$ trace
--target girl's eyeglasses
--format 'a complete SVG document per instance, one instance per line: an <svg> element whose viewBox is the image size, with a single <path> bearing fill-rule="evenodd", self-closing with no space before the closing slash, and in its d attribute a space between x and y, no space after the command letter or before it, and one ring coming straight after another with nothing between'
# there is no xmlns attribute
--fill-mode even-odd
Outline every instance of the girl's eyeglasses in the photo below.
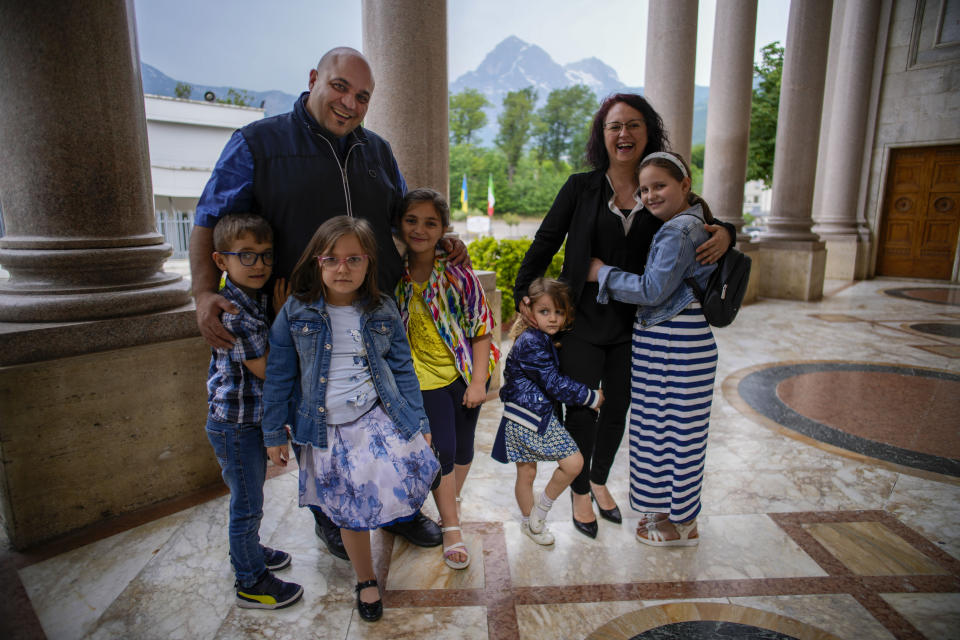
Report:
<svg viewBox="0 0 960 640"><path fill-rule="evenodd" d="M262 260L265 266L272 266L274 262L274 255L273 251L267 251L260 253L250 251L234 252L219 251L218 253L222 255L232 255L238 257L241 265L249 267L255 265L258 258Z"/></svg>
<svg viewBox="0 0 960 640"><path fill-rule="evenodd" d="M341 264L346 265L348 269L353 270L357 269L364 265L368 257L365 253L342 258L338 258L331 256L317 256L318 261L322 269L329 270L336 270Z"/></svg>

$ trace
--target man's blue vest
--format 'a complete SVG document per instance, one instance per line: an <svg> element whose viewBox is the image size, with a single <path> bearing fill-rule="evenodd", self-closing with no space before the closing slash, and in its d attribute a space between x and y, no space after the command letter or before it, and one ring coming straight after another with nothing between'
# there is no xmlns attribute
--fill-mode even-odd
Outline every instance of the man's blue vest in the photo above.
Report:
<svg viewBox="0 0 960 640"><path fill-rule="evenodd" d="M264 216L272 225L275 235L275 276L287 278L320 224L336 215L351 215L366 219L374 230L378 247L378 284L381 291L392 292L402 273L402 263L392 238L391 228L403 197L392 150L387 142L374 133L359 127L347 136L345 158L342 163L337 154L338 140L316 123L303 106L304 94L296 100L293 111L254 122L240 129L254 159L254 212Z"/></svg>

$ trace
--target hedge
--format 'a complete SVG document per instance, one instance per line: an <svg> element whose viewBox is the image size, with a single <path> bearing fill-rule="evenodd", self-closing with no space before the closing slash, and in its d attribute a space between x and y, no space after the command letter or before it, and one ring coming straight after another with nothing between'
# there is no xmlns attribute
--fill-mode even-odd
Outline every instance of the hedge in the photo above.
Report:
<svg viewBox="0 0 960 640"><path fill-rule="evenodd" d="M472 241L467 247L474 270L496 271L496 281L497 289L502 292L501 313L501 322L506 322L515 314L513 288L521 262L532 242L530 238L497 240L489 236ZM545 275L554 278L558 277L563 263L565 246L561 248L552 260Z"/></svg>

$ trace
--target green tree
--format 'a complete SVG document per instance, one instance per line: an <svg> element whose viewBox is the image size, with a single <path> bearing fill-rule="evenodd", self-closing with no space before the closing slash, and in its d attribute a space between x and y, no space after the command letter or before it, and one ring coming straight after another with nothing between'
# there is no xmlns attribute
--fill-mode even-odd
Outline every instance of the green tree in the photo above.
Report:
<svg viewBox="0 0 960 640"><path fill-rule="evenodd" d="M461 92L449 96L449 117L450 139L452 144L457 145L472 142L473 133L487 124L487 116L483 109L491 105L485 96L475 89L468 88Z"/></svg>
<svg viewBox="0 0 960 640"><path fill-rule="evenodd" d="M538 110L534 133L537 143L538 154L541 159L550 159L556 164L565 158L569 159L583 154L583 131L588 126L595 107L596 99L592 91L583 84L551 91L544 106ZM576 142L580 143L580 149L573 148Z"/></svg>
<svg viewBox="0 0 960 640"><path fill-rule="evenodd" d="M193 88L190 84L183 82L178 82L175 87L174 92L177 98L185 99L189 99L192 93Z"/></svg>
<svg viewBox="0 0 960 640"><path fill-rule="evenodd" d="M698 193L702 193L703 183L703 176L705 144L698 144L691 147L691 156L689 164L691 172L691 187L694 192Z"/></svg>
<svg viewBox="0 0 960 640"><path fill-rule="evenodd" d="M536 90L532 86L521 90L508 92L503 100L503 110L498 119L499 131L494 142L506 157L508 183L513 184L515 171L529 137L534 117L534 108L537 96Z"/></svg>
<svg viewBox="0 0 960 640"><path fill-rule="evenodd" d="M775 145L784 49L776 41L762 48L762 62L754 67L754 76L760 80L754 91L752 100L747 172L746 176L747 180L762 180L768 188L772 185Z"/></svg>
<svg viewBox="0 0 960 640"><path fill-rule="evenodd" d="M252 106L253 102L255 98L245 90L237 90L233 88L228 88L227 94L226 98L215 99L217 103L226 104L230 104L240 106Z"/></svg>

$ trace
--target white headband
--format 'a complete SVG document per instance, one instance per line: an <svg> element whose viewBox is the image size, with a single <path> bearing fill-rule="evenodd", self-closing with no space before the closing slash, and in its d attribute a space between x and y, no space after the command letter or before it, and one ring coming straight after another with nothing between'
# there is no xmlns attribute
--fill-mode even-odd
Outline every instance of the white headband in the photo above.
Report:
<svg viewBox="0 0 960 640"><path fill-rule="evenodd" d="M643 159L642 164L652 159L658 158L665 159L671 162L679 168L683 177L688 178L689 176L686 169L683 164L678 158L671 154L666 152L655 152L648 155Z"/></svg>

